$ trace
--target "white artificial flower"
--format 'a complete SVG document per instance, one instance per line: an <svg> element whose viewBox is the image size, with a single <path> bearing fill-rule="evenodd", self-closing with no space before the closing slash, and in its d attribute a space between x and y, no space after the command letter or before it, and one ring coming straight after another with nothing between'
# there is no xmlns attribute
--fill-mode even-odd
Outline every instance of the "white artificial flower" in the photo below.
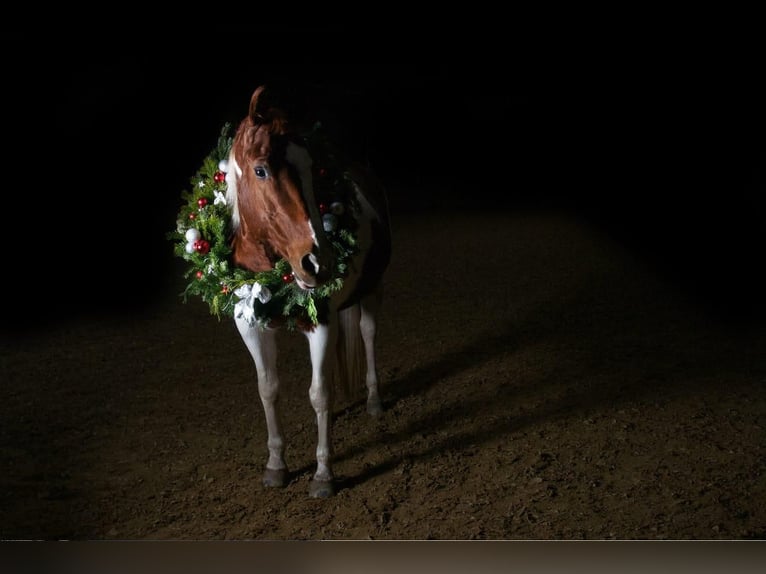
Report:
<svg viewBox="0 0 766 574"><path fill-rule="evenodd" d="M270 291L267 287L263 286L257 282L254 282L253 287L253 291L254 295L258 298L261 303L265 304L270 300L272 296Z"/></svg>
<svg viewBox="0 0 766 574"><path fill-rule="evenodd" d="M215 190L214 193L215 197L214 201L214 205L216 205L221 204L226 205L226 198L225 194L219 191Z"/></svg>
<svg viewBox="0 0 766 574"><path fill-rule="evenodd" d="M241 299L235 304L235 317L245 319L249 325L253 325L255 318L254 302L256 298L263 304L267 303L271 298L271 292L267 287L260 285L257 281L250 284L245 284L234 291L234 294Z"/></svg>

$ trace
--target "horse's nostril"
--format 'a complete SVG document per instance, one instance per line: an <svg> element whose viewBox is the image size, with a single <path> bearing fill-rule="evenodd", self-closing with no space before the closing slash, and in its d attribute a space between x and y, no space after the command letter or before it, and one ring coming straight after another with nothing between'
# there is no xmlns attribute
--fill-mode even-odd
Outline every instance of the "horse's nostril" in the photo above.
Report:
<svg viewBox="0 0 766 574"><path fill-rule="evenodd" d="M317 258L313 253L309 253L302 258L301 263L303 269L308 273L313 276L317 276L319 269L319 264Z"/></svg>

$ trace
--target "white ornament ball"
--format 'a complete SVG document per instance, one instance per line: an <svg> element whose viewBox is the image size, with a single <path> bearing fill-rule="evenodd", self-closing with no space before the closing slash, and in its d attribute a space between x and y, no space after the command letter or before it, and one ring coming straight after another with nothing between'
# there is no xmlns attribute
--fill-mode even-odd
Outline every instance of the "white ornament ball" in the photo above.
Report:
<svg viewBox="0 0 766 574"><path fill-rule="evenodd" d="M335 215L328 213L323 215L322 219L323 227L326 232L330 232L334 230L337 224L337 221Z"/></svg>
<svg viewBox="0 0 766 574"><path fill-rule="evenodd" d="M185 246L185 251L190 254L194 252L195 251L194 246L194 242L188 242Z"/></svg>
<svg viewBox="0 0 766 574"><path fill-rule="evenodd" d="M218 168L220 171L226 173L227 171L228 164L228 160L222 159L224 160L219 161Z"/></svg>
<svg viewBox="0 0 766 574"><path fill-rule="evenodd" d="M191 243L193 243L201 237L201 236L200 232L196 229L195 228L191 228L186 231L185 236L186 240Z"/></svg>

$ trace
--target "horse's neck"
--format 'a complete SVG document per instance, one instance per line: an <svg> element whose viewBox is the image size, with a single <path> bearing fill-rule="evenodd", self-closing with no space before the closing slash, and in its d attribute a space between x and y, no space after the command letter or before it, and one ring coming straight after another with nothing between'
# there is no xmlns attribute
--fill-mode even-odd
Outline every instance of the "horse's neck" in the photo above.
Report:
<svg viewBox="0 0 766 574"><path fill-rule="evenodd" d="M353 186L357 201L360 207L361 217L376 222L387 230L389 226L388 204L386 194L382 185L369 170L353 166L348 169L349 178Z"/></svg>

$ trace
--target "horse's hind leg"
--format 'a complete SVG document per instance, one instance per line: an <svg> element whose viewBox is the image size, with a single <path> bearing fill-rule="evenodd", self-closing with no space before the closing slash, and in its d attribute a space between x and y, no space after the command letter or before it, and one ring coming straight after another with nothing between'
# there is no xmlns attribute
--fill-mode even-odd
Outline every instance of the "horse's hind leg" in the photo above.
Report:
<svg viewBox="0 0 766 574"><path fill-rule="evenodd" d="M376 362L376 334L377 328L376 317L382 301L382 286L378 286L375 292L363 299L360 303L361 314L360 323L360 328L365 350L366 362L367 367L365 383L367 388L367 412L376 417L383 412L382 404L379 394L379 383Z"/></svg>
<svg viewBox="0 0 766 574"><path fill-rule="evenodd" d="M282 436L277 407L279 384L277 369L277 357L276 332L272 330L265 330L258 327L251 327L245 322L238 319L236 324L245 344L252 356L256 367L258 388L265 415L268 434L267 444L269 455L263 477L263 484L268 487L282 487L286 485L288 476L288 469L284 459L284 441Z"/></svg>

